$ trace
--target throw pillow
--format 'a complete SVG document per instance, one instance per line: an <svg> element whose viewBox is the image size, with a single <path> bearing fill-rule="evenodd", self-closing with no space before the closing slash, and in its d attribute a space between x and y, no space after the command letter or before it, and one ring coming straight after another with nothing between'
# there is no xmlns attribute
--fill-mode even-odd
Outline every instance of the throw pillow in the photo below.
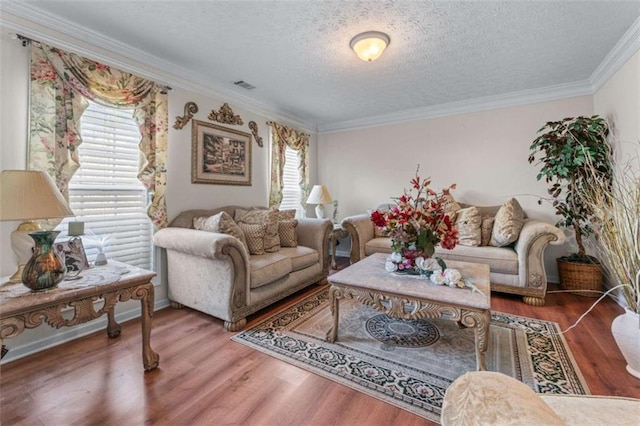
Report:
<svg viewBox="0 0 640 426"><path fill-rule="evenodd" d="M278 225L279 227L279 232L280 242L282 247L297 247L297 227L298 221L294 219L289 219L287 220L281 220Z"/></svg>
<svg viewBox="0 0 640 426"><path fill-rule="evenodd" d="M233 236L240 240L247 250L249 252L247 243L245 237L245 235L239 226L234 221L230 215L223 211L213 216L207 217L197 217L193 219L194 229L225 234Z"/></svg>
<svg viewBox="0 0 640 426"><path fill-rule="evenodd" d="M481 226L482 220L480 211L478 207L470 207L468 208L457 210L457 218L455 223L458 230L459 240L458 244L469 246L479 246L481 242Z"/></svg>
<svg viewBox="0 0 640 426"><path fill-rule="evenodd" d="M237 223L254 224L263 224L267 225L264 241L264 250L267 252L276 252L280 250L280 241L278 231L278 223L279 211L275 206L267 210L263 209L246 210L239 208L235 210L235 218Z"/></svg>
<svg viewBox="0 0 640 426"><path fill-rule="evenodd" d="M294 209L289 209L287 210L279 210L278 214L278 218L280 221L294 219L296 214L296 210Z"/></svg>
<svg viewBox="0 0 640 426"><path fill-rule="evenodd" d="M445 194L443 197L443 208L445 215L449 216L452 223L455 223L457 216L457 211L461 209L462 207L455 199L451 194Z"/></svg>
<svg viewBox="0 0 640 426"><path fill-rule="evenodd" d="M248 224L240 222L238 225L244 234L245 236L249 252L252 255L258 255L265 254L264 243L267 226L266 224Z"/></svg>
<svg viewBox="0 0 640 426"><path fill-rule="evenodd" d="M490 244L495 218L494 216L485 216L482 218L481 231L481 246L487 246Z"/></svg>
<svg viewBox="0 0 640 426"><path fill-rule="evenodd" d="M517 240L524 223L524 212L518 202L515 198L512 198L501 206L496 215L490 243L492 246L501 247L507 246Z"/></svg>

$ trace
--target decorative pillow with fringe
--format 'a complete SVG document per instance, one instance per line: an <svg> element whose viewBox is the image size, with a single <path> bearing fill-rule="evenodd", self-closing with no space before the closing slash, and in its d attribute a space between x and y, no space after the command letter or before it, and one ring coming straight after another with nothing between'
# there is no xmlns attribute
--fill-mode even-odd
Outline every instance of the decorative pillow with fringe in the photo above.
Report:
<svg viewBox="0 0 640 426"><path fill-rule="evenodd" d="M281 220L279 223L279 232L280 242L282 247L297 247L297 227L298 221L295 219L290 219L286 220Z"/></svg>
<svg viewBox="0 0 640 426"><path fill-rule="evenodd" d="M492 231L492 235L490 245L498 247L504 247L516 241L524 224L524 211L518 202L515 198L511 198L501 206L496 215Z"/></svg>
<svg viewBox="0 0 640 426"><path fill-rule="evenodd" d="M264 243L267 226L266 224L247 224L242 222L238 224L238 225L244 234L246 239L249 252L252 255L258 255L265 254Z"/></svg>
<svg viewBox="0 0 640 426"><path fill-rule="evenodd" d="M208 217L195 217L193 220L194 229L211 232L221 233L233 236L239 239L245 247L248 253L250 253L244 234L240 227L238 226L230 215L223 211L215 215Z"/></svg>

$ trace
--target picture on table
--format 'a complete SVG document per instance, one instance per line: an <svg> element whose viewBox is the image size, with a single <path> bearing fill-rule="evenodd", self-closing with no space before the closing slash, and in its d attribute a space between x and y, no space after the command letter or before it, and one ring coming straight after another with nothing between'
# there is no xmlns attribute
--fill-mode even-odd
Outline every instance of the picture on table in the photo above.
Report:
<svg viewBox="0 0 640 426"><path fill-rule="evenodd" d="M67 272L79 272L89 267L82 241L78 236L65 241L59 241L55 242L55 251L60 257L64 257L67 270Z"/></svg>

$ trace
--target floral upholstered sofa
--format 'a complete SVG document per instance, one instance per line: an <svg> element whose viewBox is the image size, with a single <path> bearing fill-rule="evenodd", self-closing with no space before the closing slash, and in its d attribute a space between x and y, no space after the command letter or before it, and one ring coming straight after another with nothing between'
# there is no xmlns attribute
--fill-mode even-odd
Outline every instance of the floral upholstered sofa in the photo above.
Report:
<svg viewBox="0 0 640 426"><path fill-rule="evenodd" d="M550 244L563 244L565 235L556 227L540 220L528 218L514 198L500 206L473 206L455 203L457 215L456 224L459 228L461 241L454 249L448 250L438 246L434 255L445 260L452 260L486 264L490 266L491 289L496 291L522 295L525 303L535 306L544 306L547 286L547 281L543 256L545 248ZM354 263L374 253L392 253L390 238L385 236L375 227L368 213L344 218L340 225L349 232L351 239L350 261ZM520 227L513 231L511 224L498 225L498 219L514 209L520 212ZM509 239L503 240L506 244L499 246L492 245L497 228L507 232ZM379 206L378 209L393 207L387 204Z"/></svg>
<svg viewBox="0 0 640 426"><path fill-rule="evenodd" d="M276 209L250 208L227 206L211 210L190 210L180 213L168 227L157 232L154 237L154 244L166 249L168 284L168 295L172 307L186 306L224 320L224 326L227 331L238 331L245 326L247 316L309 285L325 279L328 274L328 246L329 234L333 228L331 221L318 219L293 219L294 211L280 212Z"/></svg>

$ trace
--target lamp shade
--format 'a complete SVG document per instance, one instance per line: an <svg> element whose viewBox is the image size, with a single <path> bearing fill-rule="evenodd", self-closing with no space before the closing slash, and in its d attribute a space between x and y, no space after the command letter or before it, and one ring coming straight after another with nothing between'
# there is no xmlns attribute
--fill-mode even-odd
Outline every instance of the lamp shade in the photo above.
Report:
<svg viewBox="0 0 640 426"><path fill-rule="evenodd" d="M43 171L19 170L4 170L0 175L0 220L4 221L21 220L30 220L60 218L74 215L67 202L55 185L51 177Z"/></svg>
<svg viewBox="0 0 640 426"><path fill-rule="evenodd" d="M333 202L332 198L328 190L325 185L315 185L312 190L307 200L307 204L328 204Z"/></svg>
<svg viewBox="0 0 640 426"><path fill-rule="evenodd" d="M350 43L350 47L352 48L359 58L366 62L370 62L380 57L390 42L390 39L388 35L384 33L376 31L369 31L357 35L353 37Z"/></svg>

